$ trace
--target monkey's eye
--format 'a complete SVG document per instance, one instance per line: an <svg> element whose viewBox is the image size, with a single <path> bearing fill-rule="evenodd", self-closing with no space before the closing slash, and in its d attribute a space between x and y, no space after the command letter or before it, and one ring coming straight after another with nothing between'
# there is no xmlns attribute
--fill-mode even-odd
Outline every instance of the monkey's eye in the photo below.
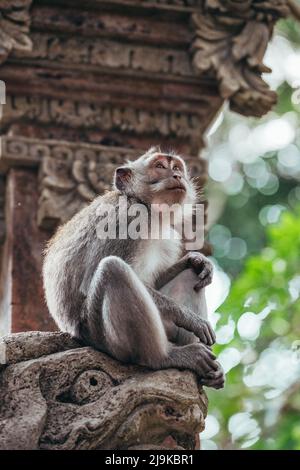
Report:
<svg viewBox="0 0 300 470"><path fill-rule="evenodd" d="M175 165L173 168L173 170L178 171L180 171L180 169L178 165Z"/></svg>
<svg viewBox="0 0 300 470"><path fill-rule="evenodd" d="M157 168L163 168L161 169L165 168L163 164L159 162L154 166Z"/></svg>

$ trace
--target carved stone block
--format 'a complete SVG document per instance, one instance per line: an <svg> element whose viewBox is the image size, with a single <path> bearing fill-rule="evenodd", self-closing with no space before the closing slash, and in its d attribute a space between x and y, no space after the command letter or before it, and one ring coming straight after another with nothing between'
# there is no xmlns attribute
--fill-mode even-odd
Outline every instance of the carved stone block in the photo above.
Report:
<svg viewBox="0 0 300 470"><path fill-rule="evenodd" d="M195 375L189 371L182 372L172 369L161 371L153 371L135 366L126 366L89 347L81 347L66 334L31 332L13 335L0 339L0 399L1 403L0 420L0 449L46 449L50 450L93 449L166 449L195 449L198 439L197 434L204 429L204 421L207 410L207 397L198 385Z"/></svg>
<svg viewBox="0 0 300 470"><path fill-rule="evenodd" d="M111 188L114 171L117 166L123 164L127 159L132 160L141 155L143 151L123 149L122 148L91 145L80 145L67 143L49 142L49 155L43 159L40 171L40 192L38 220L39 225L45 228L54 228L60 223L66 222L77 212L95 198ZM187 159L193 175L198 175L199 179L198 183L203 185L206 175L206 166L203 160L191 158Z"/></svg>
<svg viewBox="0 0 300 470"><path fill-rule="evenodd" d="M52 229L60 223L66 222L79 210L94 199L98 195L102 194L111 188L114 170L118 165L122 165L127 160L134 160L143 153L143 149L129 149L118 147L74 143L50 140L51 141L16 137L1 137L1 146L0 169L6 172L9 168L20 167L40 167L40 191L38 215L38 224L47 229ZM200 158L186 157L192 176L197 177L198 186L203 187L206 180L206 162Z"/></svg>

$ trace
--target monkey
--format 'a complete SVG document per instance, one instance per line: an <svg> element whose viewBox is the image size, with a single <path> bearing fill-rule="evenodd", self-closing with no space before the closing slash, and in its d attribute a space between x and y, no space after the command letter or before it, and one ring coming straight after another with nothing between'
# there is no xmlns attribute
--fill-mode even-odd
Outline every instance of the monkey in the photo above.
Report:
<svg viewBox="0 0 300 470"><path fill-rule="evenodd" d="M46 302L50 313L61 330L69 333L76 338L124 363L132 363L156 370L167 368L190 369L196 373L201 384L219 389L224 386L224 377L222 369L211 349L216 339L214 332L206 317L206 306L204 298L204 289L212 280L212 265L204 255L195 251L185 252L182 239L176 239L108 238L102 238L97 235L97 226L103 218L100 209L109 204L114 210L107 214L108 220L118 213L121 197L126 197L129 209L139 203L149 214L152 207L177 205L194 204L197 200L197 191L183 158L173 152L162 152L155 146L134 161L129 161L115 170L111 191L97 197L58 229L46 247L43 268L43 281ZM120 224L120 214L115 220L118 228ZM170 231L174 230L174 219L170 225Z"/></svg>

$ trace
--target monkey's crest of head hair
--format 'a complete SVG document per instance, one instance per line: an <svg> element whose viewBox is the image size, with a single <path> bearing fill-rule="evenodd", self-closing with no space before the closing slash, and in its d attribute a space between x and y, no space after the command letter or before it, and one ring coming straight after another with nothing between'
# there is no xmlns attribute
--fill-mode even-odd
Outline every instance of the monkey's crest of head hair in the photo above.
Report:
<svg viewBox="0 0 300 470"><path fill-rule="evenodd" d="M145 153L137 159L133 161L127 160L124 165L116 169L113 184L114 189L130 197L134 197L138 200L148 204L152 202L153 196L161 192L166 190L166 178L163 176L156 178L152 176L150 167L153 159L163 157L163 156L176 158L181 164L183 169L182 174L182 182L185 188L185 196L182 204L195 204L198 198L197 189L183 158L174 151L162 152L159 146L153 146Z"/></svg>

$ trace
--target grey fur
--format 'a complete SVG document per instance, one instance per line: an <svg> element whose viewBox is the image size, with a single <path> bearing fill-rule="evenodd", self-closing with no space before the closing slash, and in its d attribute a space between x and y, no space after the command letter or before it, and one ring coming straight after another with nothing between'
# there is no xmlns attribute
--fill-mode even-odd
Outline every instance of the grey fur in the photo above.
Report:
<svg viewBox="0 0 300 470"><path fill-rule="evenodd" d="M147 247L148 240L99 239L95 231L99 220L97 210L102 203L112 203L118 213L119 196L126 193L130 204L143 203L148 209L155 190L148 174L149 159L156 155L154 148L135 162L128 162L129 176L124 172L120 172L126 179L121 182L115 180L115 190L97 198L87 207L77 214L66 224L60 228L49 244L46 253L43 272L46 300L51 314L61 329L121 361L140 364L155 369L174 367L191 369L199 375L203 384L219 388L223 386L224 380L222 371L210 349L215 340L214 332L205 318L206 312L203 287L211 281L211 264L201 253L181 253L173 266L167 266L164 271L155 273L156 282L141 280L137 264ZM181 177L187 186L186 197L194 198L195 192L185 167ZM182 295L176 296L182 288L186 293L185 300ZM171 167L168 171L168 182L174 172ZM163 177L158 184L163 184Z"/></svg>

